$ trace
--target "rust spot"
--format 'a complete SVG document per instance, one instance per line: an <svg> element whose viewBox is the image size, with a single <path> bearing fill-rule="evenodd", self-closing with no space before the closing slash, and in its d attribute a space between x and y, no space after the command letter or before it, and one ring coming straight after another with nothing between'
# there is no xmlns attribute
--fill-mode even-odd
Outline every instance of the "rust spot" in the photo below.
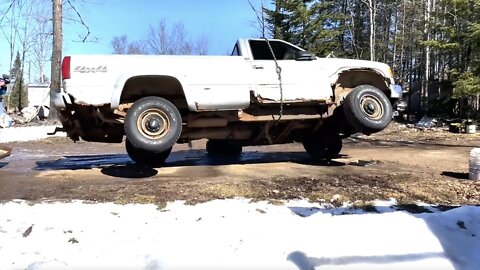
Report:
<svg viewBox="0 0 480 270"><path fill-rule="evenodd" d="M132 103L124 103L119 105L118 109L116 109L114 110L114 114L124 118L125 116L126 118L127 110L134 104Z"/></svg>
<svg viewBox="0 0 480 270"><path fill-rule="evenodd" d="M351 92L352 88L347 87L343 87L341 84L337 83L334 92L334 100L337 105L340 105L341 101Z"/></svg>
<svg viewBox="0 0 480 270"><path fill-rule="evenodd" d="M239 121L248 122L261 121L259 122L271 121L275 121L280 118L280 115L277 113L262 115L253 115L248 113L244 111L239 111L238 113L238 117ZM326 116L323 114L283 114L280 120L282 121L293 120L297 120L318 119L323 118Z"/></svg>

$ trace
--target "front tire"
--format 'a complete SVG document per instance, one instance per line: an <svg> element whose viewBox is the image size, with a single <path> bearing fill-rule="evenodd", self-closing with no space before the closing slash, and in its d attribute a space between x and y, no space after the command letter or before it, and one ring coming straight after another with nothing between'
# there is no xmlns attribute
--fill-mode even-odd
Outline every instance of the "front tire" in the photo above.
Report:
<svg viewBox="0 0 480 270"><path fill-rule="evenodd" d="M379 89L370 85L361 85L353 89L347 96L343 105L345 115L349 123L357 132L361 132L368 135L382 130L388 126L392 118L393 112L391 103L385 94Z"/></svg>
<svg viewBox="0 0 480 270"><path fill-rule="evenodd" d="M182 121L181 116L177 108L169 101L163 98L154 96L140 98L128 110L125 119L125 133L128 141L136 148L142 149L158 153L166 151L174 145L180 136L182 129Z"/></svg>
<svg viewBox="0 0 480 270"><path fill-rule="evenodd" d="M133 145L127 139L125 142L126 150L130 158L137 164L142 166L153 167L159 167L163 165L165 161L171 153L172 147L171 147L166 150L162 152L154 152L138 148Z"/></svg>

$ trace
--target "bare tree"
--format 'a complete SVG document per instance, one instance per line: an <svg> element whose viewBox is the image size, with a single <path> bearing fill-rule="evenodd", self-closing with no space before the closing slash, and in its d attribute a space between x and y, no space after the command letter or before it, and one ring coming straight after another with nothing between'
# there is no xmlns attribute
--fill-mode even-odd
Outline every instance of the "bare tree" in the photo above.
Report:
<svg viewBox="0 0 480 270"><path fill-rule="evenodd" d="M22 73L26 70L25 65L29 64L29 76L33 60L34 70L39 73L37 78L44 78L45 65L50 59L52 32L50 23L52 16L51 11L47 4L53 2L50 0L13 0L3 17L0 20L7 27L0 27L5 41L9 44L10 56L10 70L11 68L14 52L20 51L21 55L22 67L21 71Z"/></svg>
<svg viewBox="0 0 480 270"><path fill-rule="evenodd" d="M156 26L150 25L148 32L147 43L150 50L153 54L163 55L168 54L173 54L170 50L171 46L172 46L167 27L165 19L160 20Z"/></svg>
<svg viewBox="0 0 480 270"><path fill-rule="evenodd" d="M421 104L423 110L427 111L428 101L428 92L430 76L430 60L431 62L430 53L431 49L428 43L431 37L430 35L431 31L430 30L431 8L431 0L425 0L424 25L424 39L427 43L425 47L425 66L424 81L422 85L422 100Z"/></svg>
<svg viewBox="0 0 480 270"><path fill-rule="evenodd" d="M194 53L193 51L194 47L192 41L188 40L187 35L184 24L182 23L175 23L172 30L170 33L171 47L172 54L186 55L190 55Z"/></svg>
<svg viewBox="0 0 480 270"><path fill-rule="evenodd" d="M38 78L41 83L45 82L45 66L51 55L52 47L51 24L51 15L48 10L42 6L38 10L34 12L31 17L35 20L32 46L33 48L30 53L31 53L33 60L35 69L38 73Z"/></svg>
<svg viewBox="0 0 480 270"><path fill-rule="evenodd" d="M62 8L65 6L68 7L65 9L67 14L71 14L67 18L62 16L62 23L64 19L65 20L73 21L75 23L81 24L83 27L85 32L83 34L79 35L79 41L83 43L92 41L96 41L96 38L91 36L90 28L89 27L85 21L76 7L72 2L76 2L78 3L83 1L66 0L62 0L63 3ZM73 13L73 16L71 15Z"/></svg>
<svg viewBox="0 0 480 270"><path fill-rule="evenodd" d="M370 59L371 61L375 61L375 28L376 8L376 0L360 0L365 4L366 4L369 10L369 15L370 35Z"/></svg>
<svg viewBox="0 0 480 270"><path fill-rule="evenodd" d="M62 27L63 9L63 0L52 0L53 2L52 8L53 20L53 45L52 52L51 73L50 96L51 94L50 104L50 108L52 108L49 112L49 118L54 120L58 119L58 112L54 109L53 99L53 95L58 92L61 88L61 76L62 46L63 38Z"/></svg>
<svg viewBox="0 0 480 270"><path fill-rule="evenodd" d="M15 88L23 89L25 64L27 55L31 49L33 40L32 27L28 20L33 12L34 6L30 0L17 0L12 1L6 12L0 20L2 23L4 19L9 27L2 27L1 30L4 36L4 40L9 44L10 54L10 72L12 77L16 79ZM14 51L18 53L16 61L18 61L17 68L13 69L12 63ZM17 96L21 99L25 98L25 97L21 89ZM10 91L9 96L13 93ZM9 106L12 103L8 102Z"/></svg>
<svg viewBox="0 0 480 270"><path fill-rule="evenodd" d="M128 44L128 48L127 53L130 54L138 54L136 55L143 54L148 54L147 50L143 42L135 41Z"/></svg>
<svg viewBox="0 0 480 270"><path fill-rule="evenodd" d="M200 36L196 41L194 51L199 55L207 55L208 53L209 40L208 39L206 36Z"/></svg>
<svg viewBox="0 0 480 270"><path fill-rule="evenodd" d="M170 30L164 18L155 25L150 25L149 29L147 33L146 43L150 52L153 54L162 55L177 55L208 54L208 39L204 36L202 36L195 41L192 41L188 36L187 32L183 23L175 23Z"/></svg>
<svg viewBox="0 0 480 270"><path fill-rule="evenodd" d="M256 16L257 21L255 25L257 26L257 28L261 34L261 37L265 38L267 33L267 22L265 12L265 1L261 0L260 7L258 8L250 1L252 0L248 0L248 3L251 9L252 9Z"/></svg>
<svg viewBox="0 0 480 270"><path fill-rule="evenodd" d="M17 12L18 14L18 5L17 1L11 1L9 6L0 20L0 24L5 21L6 27L0 27L5 41L8 43L10 52L9 57L9 71L12 69L14 54L17 49L16 46L17 42L17 38L15 28L16 30L19 23Z"/></svg>
<svg viewBox="0 0 480 270"><path fill-rule="evenodd" d="M126 34L121 36L116 36L112 39L111 44L111 45L113 48L113 53L116 54L127 54L128 48L128 42Z"/></svg>
<svg viewBox="0 0 480 270"><path fill-rule="evenodd" d="M129 42L127 36L125 35L121 35L123 36L116 36L112 39L111 44L113 48L113 53L116 54L146 54L147 52L143 43L139 42Z"/></svg>

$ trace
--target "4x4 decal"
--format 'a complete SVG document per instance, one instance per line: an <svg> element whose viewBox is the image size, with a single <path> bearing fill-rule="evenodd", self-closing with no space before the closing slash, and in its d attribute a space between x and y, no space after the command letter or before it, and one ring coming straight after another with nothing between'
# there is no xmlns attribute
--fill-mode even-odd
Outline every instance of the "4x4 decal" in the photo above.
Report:
<svg viewBox="0 0 480 270"><path fill-rule="evenodd" d="M86 67L88 66L76 66L73 72L86 73L97 73L99 72L104 73L108 72L107 66L88 67Z"/></svg>

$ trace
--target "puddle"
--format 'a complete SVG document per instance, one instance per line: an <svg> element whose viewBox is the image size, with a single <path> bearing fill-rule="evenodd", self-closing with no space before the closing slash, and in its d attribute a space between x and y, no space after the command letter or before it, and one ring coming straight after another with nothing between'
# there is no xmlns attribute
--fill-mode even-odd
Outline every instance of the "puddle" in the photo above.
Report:
<svg viewBox="0 0 480 270"><path fill-rule="evenodd" d="M377 164L379 162L375 160L360 160L349 158L337 158L339 159L334 159L334 161L344 163L351 166L366 167Z"/></svg>
<svg viewBox="0 0 480 270"><path fill-rule="evenodd" d="M286 162L309 163L312 161L305 152L266 152L250 151L242 152L240 156L209 156L205 150L180 150L182 151L173 152L166 161L166 167L177 166L190 166L227 165L244 164L267 163Z"/></svg>
<svg viewBox="0 0 480 270"><path fill-rule="evenodd" d="M15 161L19 161L32 160L43 159L45 158L54 156L54 153L50 153L48 154L44 152L46 151L40 150L20 149L13 149L11 155L5 159L12 162Z"/></svg>
<svg viewBox="0 0 480 270"><path fill-rule="evenodd" d="M372 165L377 164L377 161L373 160L358 160L358 161L347 164L349 165L363 167L367 167Z"/></svg>

